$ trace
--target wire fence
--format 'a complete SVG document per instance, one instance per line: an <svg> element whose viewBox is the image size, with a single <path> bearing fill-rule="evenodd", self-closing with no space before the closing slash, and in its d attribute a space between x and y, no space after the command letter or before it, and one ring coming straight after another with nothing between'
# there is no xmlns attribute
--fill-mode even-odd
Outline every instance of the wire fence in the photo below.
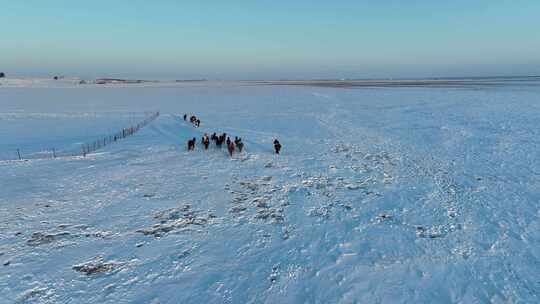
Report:
<svg viewBox="0 0 540 304"><path fill-rule="evenodd" d="M43 159L70 156L80 156L87 157L85 156L102 148L134 134L157 118L161 113L158 111L151 114L142 121L132 126L123 129L118 132L90 142L81 144L78 153L77 151L69 153L65 152L60 149L53 148L34 153L30 155L23 155L21 149L16 149L16 155L18 160L37 159Z"/></svg>

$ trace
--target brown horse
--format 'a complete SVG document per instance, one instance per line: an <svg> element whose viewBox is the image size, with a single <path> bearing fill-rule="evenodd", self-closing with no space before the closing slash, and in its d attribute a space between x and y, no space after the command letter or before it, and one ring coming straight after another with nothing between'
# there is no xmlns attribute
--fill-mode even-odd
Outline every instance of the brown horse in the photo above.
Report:
<svg viewBox="0 0 540 304"><path fill-rule="evenodd" d="M229 142L228 146L228 150L231 157L233 156L233 152L235 151L235 146L233 142Z"/></svg>

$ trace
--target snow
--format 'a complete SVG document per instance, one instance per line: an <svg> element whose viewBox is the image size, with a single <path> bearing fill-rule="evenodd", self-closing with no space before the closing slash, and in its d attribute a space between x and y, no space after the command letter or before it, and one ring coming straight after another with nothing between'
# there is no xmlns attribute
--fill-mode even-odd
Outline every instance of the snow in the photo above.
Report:
<svg viewBox="0 0 540 304"><path fill-rule="evenodd" d="M27 82L0 86L0 256L0 302L61 303L528 303L538 303L540 259L540 162L537 118L540 111L540 87L535 83L490 86L383 88L338 88L262 85L228 82L179 83L108 86ZM126 126L150 111L161 111L161 116L136 134L85 157L70 156L48 159L13 160L13 148L35 152L44 147L68 148ZM186 140L213 131L243 137L246 151L229 158L225 148L204 150L199 144L194 152L186 152ZM181 118L184 113L197 115L203 123L196 129ZM283 146L282 155L273 155L272 140L278 137Z"/></svg>

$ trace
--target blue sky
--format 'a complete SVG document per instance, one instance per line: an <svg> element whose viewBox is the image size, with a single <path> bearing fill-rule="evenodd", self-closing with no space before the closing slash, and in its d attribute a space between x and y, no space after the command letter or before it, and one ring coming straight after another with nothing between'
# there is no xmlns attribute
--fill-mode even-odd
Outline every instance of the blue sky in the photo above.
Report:
<svg viewBox="0 0 540 304"><path fill-rule="evenodd" d="M431 0L327 1L281 1L222 1L166 1L124 1L0 0L0 70L16 75L45 75L62 74L89 77L107 76L153 78L272 79L287 78L360 78L540 74L540 0L489 1L471 0L435 1Z"/></svg>

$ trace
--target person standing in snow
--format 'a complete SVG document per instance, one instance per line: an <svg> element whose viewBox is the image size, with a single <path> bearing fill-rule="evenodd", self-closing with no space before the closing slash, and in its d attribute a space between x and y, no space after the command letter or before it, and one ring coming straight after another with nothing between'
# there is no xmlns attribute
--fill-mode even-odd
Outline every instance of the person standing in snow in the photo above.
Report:
<svg viewBox="0 0 540 304"><path fill-rule="evenodd" d="M280 142L276 139L274 141L274 147L276 154L279 154L282 146L281 146Z"/></svg>
<svg viewBox="0 0 540 304"><path fill-rule="evenodd" d="M185 122L187 119L187 114L184 114L183 118Z"/></svg>

